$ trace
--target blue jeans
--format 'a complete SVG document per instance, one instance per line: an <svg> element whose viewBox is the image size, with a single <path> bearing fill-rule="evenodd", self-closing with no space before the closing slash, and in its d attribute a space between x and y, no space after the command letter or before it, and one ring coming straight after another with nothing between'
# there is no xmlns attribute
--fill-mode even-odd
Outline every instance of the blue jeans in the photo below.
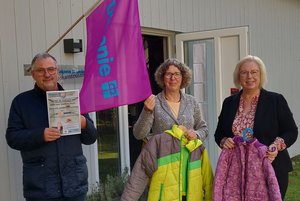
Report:
<svg viewBox="0 0 300 201"><path fill-rule="evenodd" d="M84 195L79 195L81 196L67 198L67 197L58 198L48 199L36 199L26 198L26 201L85 201L86 199L86 194L82 194Z"/></svg>

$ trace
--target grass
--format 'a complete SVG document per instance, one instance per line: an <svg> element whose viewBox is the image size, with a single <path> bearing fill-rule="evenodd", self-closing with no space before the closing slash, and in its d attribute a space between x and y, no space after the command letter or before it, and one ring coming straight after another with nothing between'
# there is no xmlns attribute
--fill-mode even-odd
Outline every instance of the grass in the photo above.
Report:
<svg viewBox="0 0 300 201"><path fill-rule="evenodd" d="M300 201L300 164L300 155L299 155L292 158L293 164L294 169L293 172L290 172L289 177L289 184L285 198L285 201Z"/></svg>

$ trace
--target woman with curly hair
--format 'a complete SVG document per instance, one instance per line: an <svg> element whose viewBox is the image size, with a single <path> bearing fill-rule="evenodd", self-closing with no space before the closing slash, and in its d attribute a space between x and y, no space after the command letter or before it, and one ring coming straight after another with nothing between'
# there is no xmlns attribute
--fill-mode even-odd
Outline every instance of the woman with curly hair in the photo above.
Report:
<svg viewBox="0 0 300 201"><path fill-rule="evenodd" d="M208 129L205 121L204 121L198 101L191 95L183 93L181 89L189 86L192 79L192 71L183 63L174 58L169 58L162 63L155 72L155 80L162 90L158 95L152 95L145 100L143 109L138 120L135 124L133 130L134 136L138 139L148 140L152 136L160 133L171 128L175 124L180 125L184 125L188 130L187 136L190 140L198 138L198 139L203 140L208 136Z"/></svg>

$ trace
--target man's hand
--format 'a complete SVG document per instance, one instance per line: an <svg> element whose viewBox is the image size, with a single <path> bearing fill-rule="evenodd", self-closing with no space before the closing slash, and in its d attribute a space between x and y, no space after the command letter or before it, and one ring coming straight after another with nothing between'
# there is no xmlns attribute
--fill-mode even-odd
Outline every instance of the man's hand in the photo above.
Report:
<svg viewBox="0 0 300 201"><path fill-rule="evenodd" d="M82 114L80 118L82 119L80 119L81 125L81 129L85 129L87 125L86 120L86 119Z"/></svg>
<svg viewBox="0 0 300 201"><path fill-rule="evenodd" d="M60 131L56 128L45 128L44 133L44 139L47 143L48 142L54 141L60 138L61 136Z"/></svg>

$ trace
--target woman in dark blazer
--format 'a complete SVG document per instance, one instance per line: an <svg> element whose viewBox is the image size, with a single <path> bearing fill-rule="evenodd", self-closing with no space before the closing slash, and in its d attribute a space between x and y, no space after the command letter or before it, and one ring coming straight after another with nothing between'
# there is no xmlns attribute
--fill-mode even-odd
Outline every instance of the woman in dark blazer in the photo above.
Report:
<svg viewBox="0 0 300 201"><path fill-rule="evenodd" d="M282 198L284 198L288 184L288 172L292 171L292 163L287 148L291 146L297 139L298 133L298 129L293 118L293 116L285 99L282 95L274 92L270 92L262 88L266 80L266 73L265 66L261 59L255 56L249 55L239 61L234 72L234 82L237 87L243 89L238 93L226 98L223 103L222 110L220 114L218 124L215 133L215 142L223 149L232 149L235 145L233 139L234 135L242 135L242 131L246 128L251 128L254 132L254 136L263 144L277 148L273 151L268 151L267 155L274 168L281 192Z"/></svg>

